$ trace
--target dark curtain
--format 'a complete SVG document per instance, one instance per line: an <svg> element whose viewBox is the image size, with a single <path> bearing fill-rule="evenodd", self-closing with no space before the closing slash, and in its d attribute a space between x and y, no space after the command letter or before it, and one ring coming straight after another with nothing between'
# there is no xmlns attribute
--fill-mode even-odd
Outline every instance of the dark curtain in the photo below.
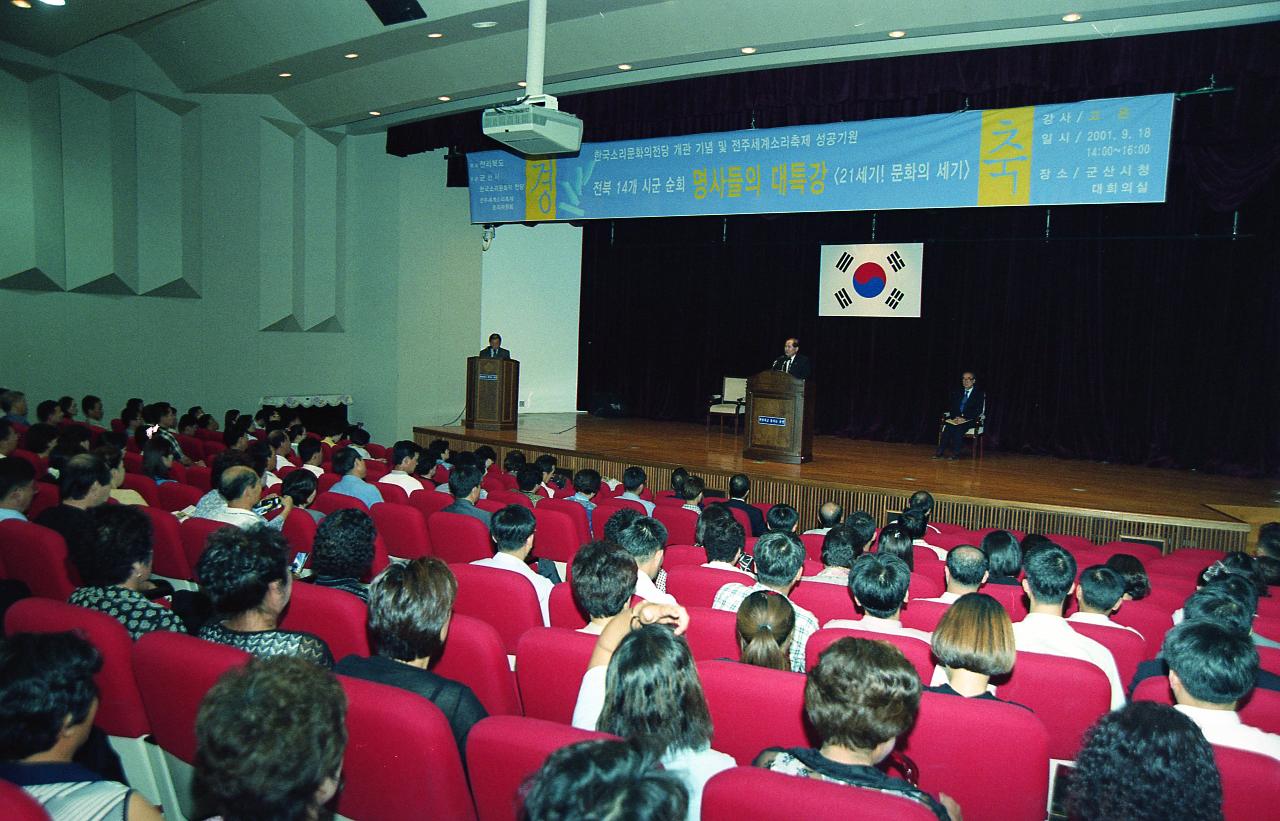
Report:
<svg viewBox="0 0 1280 821"><path fill-rule="evenodd" d="M965 368L975 370L989 397L989 448L1247 474L1275 474L1280 466L1280 439L1272 419L1279 402L1280 197L1277 193L1280 24L1143 37L905 57L721 76L583 95L561 101L587 123L587 140L602 140L932 113L1196 89L1214 82L1235 92L1187 97L1176 105L1167 203L1158 205L926 210L589 222L584 225L579 397L584 408L598 395L617 395L631 414L662 419L698 419L724 375L747 375L768 366L790 334L814 360L818 432L889 441L933 442L944 398ZM925 242L922 319L820 319L815 314L819 245L872 241ZM387 150L401 155L438 147L485 148L475 113L391 129Z"/></svg>

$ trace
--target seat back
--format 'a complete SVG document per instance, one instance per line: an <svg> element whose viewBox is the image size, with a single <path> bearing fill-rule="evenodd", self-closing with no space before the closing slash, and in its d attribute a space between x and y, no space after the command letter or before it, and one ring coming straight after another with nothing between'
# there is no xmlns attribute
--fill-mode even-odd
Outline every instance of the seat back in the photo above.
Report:
<svg viewBox="0 0 1280 821"><path fill-rule="evenodd" d="M1003 606L1013 622L1020 621L1028 612L1025 593L1020 585L987 584L982 587L982 592L992 596Z"/></svg>
<svg viewBox="0 0 1280 821"><path fill-rule="evenodd" d="M693 565L697 566L706 563L708 559L705 548L687 545L669 545L664 549L663 568L668 570L673 567Z"/></svg>
<svg viewBox="0 0 1280 821"><path fill-rule="evenodd" d="M989 700L923 692L916 719L908 733L899 738L897 746L919 766L920 788L934 795L945 792L959 802L968 821L1039 821L1044 818L1047 804L1049 764L1048 731L1034 713L1019 706ZM975 737L982 737L983 754L975 757L973 743ZM998 773L999 789L993 789L992 775Z"/></svg>
<svg viewBox="0 0 1280 821"><path fill-rule="evenodd" d="M507 653L496 630L484 621L460 613L452 617L443 651L438 658L432 660L432 670L440 675L466 685L471 689L490 715L522 715L522 710L514 676L508 662Z"/></svg>
<svg viewBox="0 0 1280 821"><path fill-rule="evenodd" d="M0 781L0 816L11 821L48 821L50 817L41 804L32 797L22 788L7 781Z"/></svg>
<svg viewBox="0 0 1280 821"><path fill-rule="evenodd" d="M505 506L513 504L519 505L527 508L533 510L535 506L529 497L518 491L514 491L503 489L490 492L489 498Z"/></svg>
<svg viewBox="0 0 1280 821"><path fill-rule="evenodd" d="M194 580L194 574L183 548L179 521L174 515L162 507L146 507L141 508L152 521L153 572L173 579Z"/></svg>
<svg viewBox="0 0 1280 821"><path fill-rule="evenodd" d="M353 508L368 513L370 508L361 500L349 495L327 491L318 494L315 501L311 504L311 508L327 515L340 509Z"/></svg>
<svg viewBox="0 0 1280 821"><path fill-rule="evenodd" d="M696 525L700 515L683 507L665 505L656 507L653 516L667 528L668 534L666 544L686 544L690 545L694 543Z"/></svg>
<svg viewBox="0 0 1280 821"><path fill-rule="evenodd" d="M936 816L927 806L909 798L882 792L764 770L748 766L739 766L721 772L711 778L704 787L701 810L701 821L740 821L745 818L761 821L859 819L863 821L936 821Z"/></svg>
<svg viewBox="0 0 1280 821"><path fill-rule="evenodd" d="M558 627L530 629L521 636L516 651L516 676L525 715L567 725L571 723L580 687L598 637Z"/></svg>
<svg viewBox="0 0 1280 821"><path fill-rule="evenodd" d="M176 482L162 484L157 487L158 506L167 511L179 511L197 504L204 493L193 485Z"/></svg>
<svg viewBox="0 0 1280 821"><path fill-rule="evenodd" d="M317 528L315 520L307 513L303 511L292 511L282 526L282 535L288 543L291 551L290 562L298 552L311 553Z"/></svg>
<svg viewBox="0 0 1280 821"><path fill-rule="evenodd" d="M744 533L748 538L752 535L751 521L746 512L735 506L729 506L726 502L722 501L714 503L723 505L733 516L736 521L743 527Z"/></svg>
<svg viewBox="0 0 1280 821"><path fill-rule="evenodd" d="M768 669L731 661L707 660L696 663L714 728L711 746L732 756L740 765L749 765L761 751L769 747L812 747L804 710L805 675L798 673Z"/></svg>
<svg viewBox="0 0 1280 821"><path fill-rule="evenodd" d="M689 607L689 625L685 637L695 660L727 659L738 660L741 654L736 630L737 614L732 612L717 610L707 607Z"/></svg>
<svg viewBox="0 0 1280 821"><path fill-rule="evenodd" d="M478 519L464 514L438 512L430 515L427 521L430 542L435 555L448 563L463 563L490 558L495 552L487 527Z"/></svg>
<svg viewBox="0 0 1280 821"><path fill-rule="evenodd" d="M549 601L548 607L551 626L577 630L587 625L588 619L579 607L569 582L562 582L554 586Z"/></svg>
<svg viewBox="0 0 1280 821"><path fill-rule="evenodd" d="M861 618L855 607L848 587L844 585L810 581L802 581L792 589L789 597L795 604L813 613L821 625L832 619L856 619Z"/></svg>
<svg viewBox="0 0 1280 821"><path fill-rule="evenodd" d="M79 630L97 648L103 659L103 666L94 678L99 694L99 707L94 723L109 735L132 738L144 736L151 732L131 663L132 641L128 632L116 618L101 612L43 598L32 597L15 602L5 614L4 626L6 635L22 632L56 632Z"/></svg>
<svg viewBox="0 0 1280 821"><path fill-rule="evenodd" d="M592 540L592 531L585 507L577 502L566 499L545 499L537 505L537 510L557 511L567 514L575 527L577 543L574 549ZM603 534L603 521L600 526Z"/></svg>
<svg viewBox="0 0 1280 821"><path fill-rule="evenodd" d="M55 507L61 503L61 497L58 485L51 482L38 479L35 483L36 492L25 514L29 521L34 521L44 510Z"/></svg>
<svg viewBox="0 0 1280 821"><path fill-rule="evenodd" d="M179 527L183 550L193 574L204 551L209 535L224 527L234 527L225 523L213 520L200 518L188 518L180 523Z"/></svg>
<svg viewBox="0 0 1280 821"><path fill-rule="evenodd" d="M64 539L58 532L29 522L11 519L0 522L0 562L9 577L24 582L34 596L66 601L76 587Z"/></svg>
<svg viewBox="0 0 1280 821"><path fill-rule="evenodd" d="M1270 817L1280 805L1280 761L1261 753L1214 745L1214 755L1220 775L1223 794L1222 814L1225 819L1259 819Z"/></svg>
<svg viewBox="0 0 1280 821"><path fill-rule="evenodd" d="M144 499L149 506L155 506L160 504L157 485L155 481L149 477L140 474L126 473L121 485L122 488L135 491Z"/></svg>
<svg viewBox="0 0 1280 821"><path fill-rule="evenodd" d="M377 488L381 494L384 502L408 506L409 493L403 487L395 483L379 481L377 483Z"/></svg>
<svg viewBox="0 0 1280 821"><path fill-rule="evenodd" d="M467 786L460 755L447 719L437 706L421 696L396 687L338 675L348 701L346 720L348 740L343 762L344 787L338 796L336 810L342 816L363 821L403 819L408 807L425 817L457 819L464 821L475 818L474 807Z"/></svg>
<svg viewBox="0 0 1280 821"><path fill-rule="evenodd" d="M348 655L368 656L370 652L366 629L368 613L366 604L351 593L307 583L297 582L291 586L290 600L279 623L282 629L306 632L316 635L328 645L335 659L340 659Z"/></svg>
<svg viewBox="0 0 1280 821"><path fill-rule="evenodd" d="M1154 658L1160 653L1165 634L1173 627L1171 614L1160 607L1146 603L1145 600L1125 602L1112 618L1119 624L1131 627L1141 633L1145 641L1145 658Z"/></svg>
<svg viewBox="0 0 1280 821"><path fill-rule="evenodd" d="M1052 758L1067 761L1073 760L1082 745L1084 734L1100 716L1110 711L1111 685L1102 670L1089 662L1071 658L1019 651L1016 655L1015 667L1005 684L996 681L998 697L1030 707L1044 724L1049 734L1049 753Z"/></svg>
<svg viewBox="0 0 1280 821"><path fill-rule="evenodd" d="M458 591L453 612L471 616L486 622L496 630L508 654L514 654L520 637L527 629L543 626L540 606L532 584L518 573L496 568L482 567L469 564L451 564L450 568L457 579Z"/></svg>
<svg viewBox="0 0 1280 821"><path fill-rule="evenodd" d="M428 487L422 490L416 491L409 495L409 504L419 509L425 518L451 504L454 500L451 494L437 492L433 488Z"/></svg>
<svg viewBox="0 0 1280 821"><path fill-rule="evenodd" d="M923 599L914 599L909 601L900 614L904 626L931 632L936 628L942 617L951 604Z"/></svg>
<svg viewBox="0 0 1280 821"><path fill-rule="evenodd" d="M587 740L613 738L606 734L587 731L540 719L514 716L490 716L474 725L468 737L466 759L479 821L515 821L520 818L523 804L520 789L526 779L536 772L551 753L565 746Z"/></svg>
<svg viewBox="0 0 1280 821"><path fill-rule="evenodd" d="M666 590L683 606L711 607L717 592L726 584L737 583L752 584L752 580L743 574L716 568L706 568L694 565L670 567L666 571Z"/></svg>
<svg viewBox="0 0 1280 821"><path fill-rule="evenodd" d="M194 466L187 468L186 474L186 484L195 487L200 490L202 494L211 490L211 468L207 467Z"/></svg>
<svg viewBox="0 0 1280 821"><path fill-rule="evenodd" d="M538 557L560 562L571 563L580 545L578 530L569 514L562 511L549 508L540 502L534 510L535 523L534 546L534 554Z"/></svg>
<svg viewBox="0 0 1280 821"><path fill-rule="evenodd" d="M420 510L406 504L384 503L373 507L370 514L378 533L384 541L390 555L400 558L413 559L431 555L432 547L426 523ZM386 487L397 487L392 484Z"/></svg>
<svg viewBox="0 0 1280 821"><path fill-rule="evenodd" d="M1110 651L1116 663L1121 682L1128 682L1132 680L1139 664L1147 658L1146 651L1147 646L1144 638L1123 627L1115 627L1071 621L1067 621L1073 630L1098 642Z"/></svg>
<svg viewBox="0 0 1280 821"><path fill-rule="evenodd" d="M807 559L821 563L822 555L822 548L825 538L825 534L810 534L806 533L799 536L805 548ZM748 529L747 534L751 533Z"/></svg>
<svg viewBox="0 0 1280 821"><path fill-rule="evenodd" d="M806 646L806 668L811 670L817 663L822 651L841 638L849 637L870 640L886 641L899 649L917 672L923 684L927 686L932 677L935 664L929 644L917 638L854 628L823 628L812 634Z"/></svg>

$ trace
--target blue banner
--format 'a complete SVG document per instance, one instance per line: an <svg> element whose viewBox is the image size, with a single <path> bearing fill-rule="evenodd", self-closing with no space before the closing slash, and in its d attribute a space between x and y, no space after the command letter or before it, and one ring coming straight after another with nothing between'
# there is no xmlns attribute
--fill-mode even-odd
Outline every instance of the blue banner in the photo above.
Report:
<svg viewBox="0 0 1280 821"><path fill-rule="evenodd" d="M468 154L472 223L494 223L671 216L989 206L1164 202L1174 95L1166 94L892 119L583 144L579 155L554 158L527 158L499 150Z"/></svg>

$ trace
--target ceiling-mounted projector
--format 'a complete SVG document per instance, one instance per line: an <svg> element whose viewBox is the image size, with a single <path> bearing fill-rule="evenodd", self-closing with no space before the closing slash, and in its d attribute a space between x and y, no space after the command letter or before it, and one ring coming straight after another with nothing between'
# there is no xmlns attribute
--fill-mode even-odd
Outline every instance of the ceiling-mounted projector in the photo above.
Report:
<svg viewBox="0 0 1280 821"><path fill-rule="evenodd" d="M580 150L583 128L581 120L572 114L560 111L553 107L523 101L517 104L506 105L483 111L482 130L485 135L524 155L544 155L574 153Z"/></svg>

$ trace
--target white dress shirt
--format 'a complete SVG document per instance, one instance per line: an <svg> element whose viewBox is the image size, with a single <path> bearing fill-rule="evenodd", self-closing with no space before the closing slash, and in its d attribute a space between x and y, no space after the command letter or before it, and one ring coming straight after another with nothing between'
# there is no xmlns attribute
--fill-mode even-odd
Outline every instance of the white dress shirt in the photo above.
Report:
<svg viewBox="0 0 1280 821"><path fill-rule="evenodd" d="M865 614L861 620L839 619L831 620L823 625L823 629L834 628L841 628L890 634L904 636L920 640L927 644L931 642L931 633L914 628L905 627L899 620L885 619Z"/></svg>
<svg viewBox="0 0 1280 821"><path fill-rule="evenodd" d="M511 554L500 551L493 556L487 559L472 561L472 565L499 569L518 573L528 579L533 586L538 599L544 626L550 626L549 609L549 600L554 584L548 579L534 572L523 561Z"/></svg>
<svg viewBox="0 0 1280 821"><path fill-rule="evenodd" d="M926 601L950 604L958 600L963 594L956 593L948 591L944 591L940 596L931 598L923 598L918 601Z"/></svg>
<svg viewBox="0 0 1280 821"><path fill-rule="evenodd" d="M324 471L321 466L306 464L302 464L301 468L307 470L312 473L318 477L322 475Z"/></svg>
<svg viewBox="0 0 1280 821"><path fill-rule="evenodd" d="M946 560L948 551L928 543L922 539L917 539L912 542L913 546L925 547L931 550L940 560L944 561Z"/></svg>
<svg viewBox="0 0 1280 821"><path fill-rule="evenodd" d="M754 582L755 576L751 573L731 563L720 561L710 561L699 566L702 567L735 572L743 575L749 578Z"/></svg>
<svg viewBox="0 0 1280 821"><path fill-rule="evenodd" d="M1118 628L1119 629L1127 630L1140 638L1143 638L1142 634L1134 628L1120 624L1114 621L1107 616L1101 614L1087 613L1078 611L1067 617L1068 621Z"/></svg>
<svg viewBox="0 0 1280 821"><path fill-rule="evenodd" d="M396 485L404 489L407 494L411 494L416 491L424 489L422 482L415 477L408 474L407 472L398 470L393 470L378 480L381 483Z"/></svg>
<svg viewBox="0 0 1280 821"><path fill-rule="evenodd" d="M1106 675L1111 687L1111 709L1123 706L1125 702L1125 691L1113 656L1104 645L1073 630L1065 618L1045 613L1030 613L1021 621L1013 624L1016 650L1062 656L1087 661L1100 668Z"/></svg>
<svg viewBox="0 0 1280 821"><path fill-rule="evenodd" d="M1239 714L1233 710L1221 710L1197 707L1188 705L1176 705L1176 709L1189 717L1199 727L1210 744L1240 749L1265 755L1280 761L1280 736L1242 723Z"/></svg>

